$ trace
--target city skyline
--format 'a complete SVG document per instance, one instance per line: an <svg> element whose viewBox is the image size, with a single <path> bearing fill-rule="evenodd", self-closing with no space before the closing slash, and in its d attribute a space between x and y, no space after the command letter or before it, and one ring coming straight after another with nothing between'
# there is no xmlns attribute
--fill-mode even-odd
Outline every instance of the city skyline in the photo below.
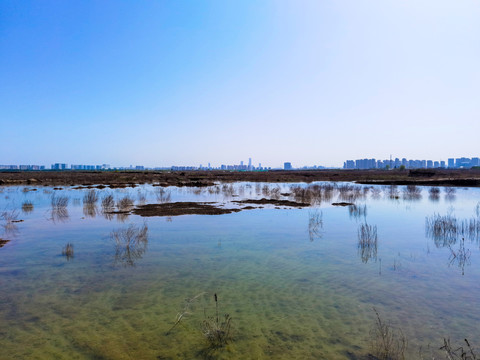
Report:
<svg viewBox="0 0 480 360"><path fill-rule="evenodd" d="M342 167L344 161L365 153L376 159L389 158L390 154L402 154L405 158L440 159L474 156L478 152L477 135L480 131L480 104L477 98L480 91L480 47L478 43L480 8L477 1L415 1L373 0L369 1L241 2L111 2L69 1L51 0L43 2L5 0L0 3L0 79L0 164L48 164L58 161L67 161L73 164L93 164L99 161L118 166L125 164L142 164L147 167L212 163L218 165L240 161L250 153L267 167L283 167L284 162Z"/></svg>
<svg viewBox="0 0 480 360"><path fill-rule="evenodd" d="M27 164L0 164L0 170L97 170L170 170L179 171L202 170L225 170L242 171L275 170L282 169L286 170L307 169L388 169L404 168L407 169L436 168L447 168L452 169L480 167L480 157L473 157L447 158L447 160L417 159L412 159L393 157L389 159L384 159L366 158L344 161L343 166L337 167L330 167L322 165L317 165L307 164L295 166L290 162L284 162L282 166L273 167L259 163L256 167L250 157L247 166L242 159L238 164L233 163L217 165L210 162L205 166L201 164L197 166L191 164L187 165L151 166L137 165L122 166L106 164L97 165L58 163L51 164L50 166L35 164L25 165Z"/></svg>

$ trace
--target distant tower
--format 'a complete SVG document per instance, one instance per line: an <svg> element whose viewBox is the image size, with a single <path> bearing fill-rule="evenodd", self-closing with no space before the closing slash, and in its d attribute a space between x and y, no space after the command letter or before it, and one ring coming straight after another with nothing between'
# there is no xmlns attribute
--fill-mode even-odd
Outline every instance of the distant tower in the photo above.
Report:
<svg viewBox="0 0 480 360"><path fill-rule="evenodd" d="M248 170L252 170L252 160L253 159L249 158Z"/></svg>

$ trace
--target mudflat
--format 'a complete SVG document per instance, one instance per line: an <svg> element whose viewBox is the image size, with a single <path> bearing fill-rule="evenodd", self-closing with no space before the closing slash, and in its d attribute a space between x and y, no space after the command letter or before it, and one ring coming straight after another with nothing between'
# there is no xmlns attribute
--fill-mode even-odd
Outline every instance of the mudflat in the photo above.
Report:
<svg viewBox="0 0 480 360"><path fill-rule="evenodd" d="M281 170L243 172L239 171L88 171L0 171L0 185L65 186L78 186L87 187L96 186L125 187L148 183L157 186L184 186L199 187L210 186L220 182L235 182L239 181L260 182L303 182L308 183L316 181L350 181L364 184L407 185L411 184L437 186L455 186L480 187L480 169L449 169L387 170L339 170L293 170L289 171Z"/></svg>

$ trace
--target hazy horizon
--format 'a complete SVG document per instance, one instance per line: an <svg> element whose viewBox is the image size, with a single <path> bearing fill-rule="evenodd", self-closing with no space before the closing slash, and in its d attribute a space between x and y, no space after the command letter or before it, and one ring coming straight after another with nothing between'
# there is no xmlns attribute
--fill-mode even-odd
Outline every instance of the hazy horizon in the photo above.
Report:
<svg viewBox="0 0 480 360"><path fill-rule="evenodd" d="M5 0L0 3L0 96L0 164L110 164L114 166L142 165L149 167L237 164L251 157L254 165L278 167L289 161L296 167L307 165L342 166L345 160L365 158L388 159L391 155L395 158L444 160L448 158L480 156L477 139L480 128L480 41L480 4L476 1L401 1L388 0L352 1L278 1L206 2L22 1Z"/></svg>

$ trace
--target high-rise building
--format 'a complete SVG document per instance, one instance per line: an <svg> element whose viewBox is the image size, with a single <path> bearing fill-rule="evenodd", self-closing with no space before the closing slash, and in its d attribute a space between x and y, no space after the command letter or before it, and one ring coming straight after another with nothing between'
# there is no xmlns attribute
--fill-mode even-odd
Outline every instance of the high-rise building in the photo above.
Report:
<svg viewBox="0 0 480 360"><path fill-rule="evenodd" d="M292 170L292 164L289 162L285 162L284 165L284 170Z"/></svg>

